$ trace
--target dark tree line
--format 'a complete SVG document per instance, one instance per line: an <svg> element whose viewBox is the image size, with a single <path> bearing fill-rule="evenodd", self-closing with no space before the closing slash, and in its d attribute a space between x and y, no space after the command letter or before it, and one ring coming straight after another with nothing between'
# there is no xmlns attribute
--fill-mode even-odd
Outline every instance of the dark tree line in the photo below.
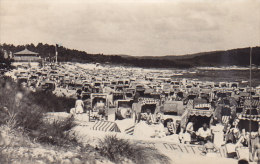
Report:
<svg viewBox="0 0 260 164"><path fill-rule="evenodd" d="M194 57L189 59L179 60L180 61L184 63L192 63L193 66L234 66L232 65L241 66L249 66L250 62L250 48L243 48L239 49L234 49L225 51L221 51L204 53L198 56L194 56ZM252 49L252 64L257 65L255 66L260 66L260 47L255 47L253 48Z"/></svg>
<svg viewBox="0 0 260 164"><path fill-rule="evenodd" d="M4 52L0 50L0 69L10 69L13 67L11 65L12 59L5 59L4 56ZM1 71L0 71L1 74L3 72Z"/></svg>
<svg viewBox="0 0 260 164"><path fill-rule="evenodd" d="M249 48L236 49L232 50L200 53L200 55L195 55L189 58L181 58L171 59L165 57L155 58L146 58L126 57L118 55L90 54L86 52L73 49L69 49L61 46L62 47L58 47L58 61L63 62L71 61L69 62L94 63L104 63L117 64L121 65L142 67L151 68L186 68L198 66L229 66L233 65L242 66L249 66ZM55 45L52 45L39 43L35 46L34 44L21 45L15 46L11 44L4 44L0 45L0 48L3 48L4 50L11 51L14 53L22 50L26 47L30 50L38 53L43 58L54 58L55 54ZM253 64L260 66L260 47L254 47L252 55L253 57Z"/></svg>

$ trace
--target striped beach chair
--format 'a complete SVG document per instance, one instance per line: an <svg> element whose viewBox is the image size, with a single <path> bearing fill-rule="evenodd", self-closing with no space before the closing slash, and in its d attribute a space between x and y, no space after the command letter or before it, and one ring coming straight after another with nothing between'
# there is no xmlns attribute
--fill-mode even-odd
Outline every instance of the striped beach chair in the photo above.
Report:
<svg viewBox="0 0 260 164"><path fill-rule="evenodd" d="M102 131L107 132L120 132L120 130L115 122L107 121L96 121L92 128L92 130Z"/></svg>

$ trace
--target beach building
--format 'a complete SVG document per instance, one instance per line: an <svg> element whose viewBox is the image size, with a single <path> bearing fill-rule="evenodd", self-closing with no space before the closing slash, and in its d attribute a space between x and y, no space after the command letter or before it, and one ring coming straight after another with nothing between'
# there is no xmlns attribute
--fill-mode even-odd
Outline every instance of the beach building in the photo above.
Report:
<svg viewBox="0 0 260 164"><path fill-rule="evenodd" d="M13 65L15 66L20 65L26 65L30 64L32 66L36 65L35 66L39 65L40 61L41 63L41 58L38 53L31 51L26 48L24 50L14 53L13 59L14 59Z"/></svg>

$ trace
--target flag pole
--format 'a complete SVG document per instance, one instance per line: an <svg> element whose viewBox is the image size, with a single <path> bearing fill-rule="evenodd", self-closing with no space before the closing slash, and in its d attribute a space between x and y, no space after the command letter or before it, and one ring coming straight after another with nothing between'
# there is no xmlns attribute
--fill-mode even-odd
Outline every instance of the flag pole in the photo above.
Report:
<svg viewBox="0 0 260 164"><path fill-rule="evenodd" d="M57 44L55 44L55 48L56 56L56 65L57 63L58 52L57 49Z"/></svg>
<svg viewBox="0 0 260 164"><path fill-rule="evenodd" d="M252 135L251 137L252 126L251 128L252 124L252 119L251 121L252 116L251 118L252 112L252 47L250 47L250 109L249 113L250 117L249 122L249 152L251 153L248 153L252 155L252 146L251 141Z"/></svg>

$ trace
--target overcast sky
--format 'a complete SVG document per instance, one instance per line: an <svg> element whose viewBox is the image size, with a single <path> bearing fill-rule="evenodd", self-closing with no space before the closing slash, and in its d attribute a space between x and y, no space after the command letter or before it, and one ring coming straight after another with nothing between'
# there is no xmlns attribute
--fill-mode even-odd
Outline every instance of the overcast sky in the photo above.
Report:
<svg viewBox="0 0 260 164"><path fill-rule="evenodd" d="M49 44L62 43L63 46L85 51L90 53L121 54L145 56L180 55L205 51L221 50L260 45L260 0L152 0L75 0L0 0L0 43L25 44L32 43L36 44L40 42Z"/></svg>

